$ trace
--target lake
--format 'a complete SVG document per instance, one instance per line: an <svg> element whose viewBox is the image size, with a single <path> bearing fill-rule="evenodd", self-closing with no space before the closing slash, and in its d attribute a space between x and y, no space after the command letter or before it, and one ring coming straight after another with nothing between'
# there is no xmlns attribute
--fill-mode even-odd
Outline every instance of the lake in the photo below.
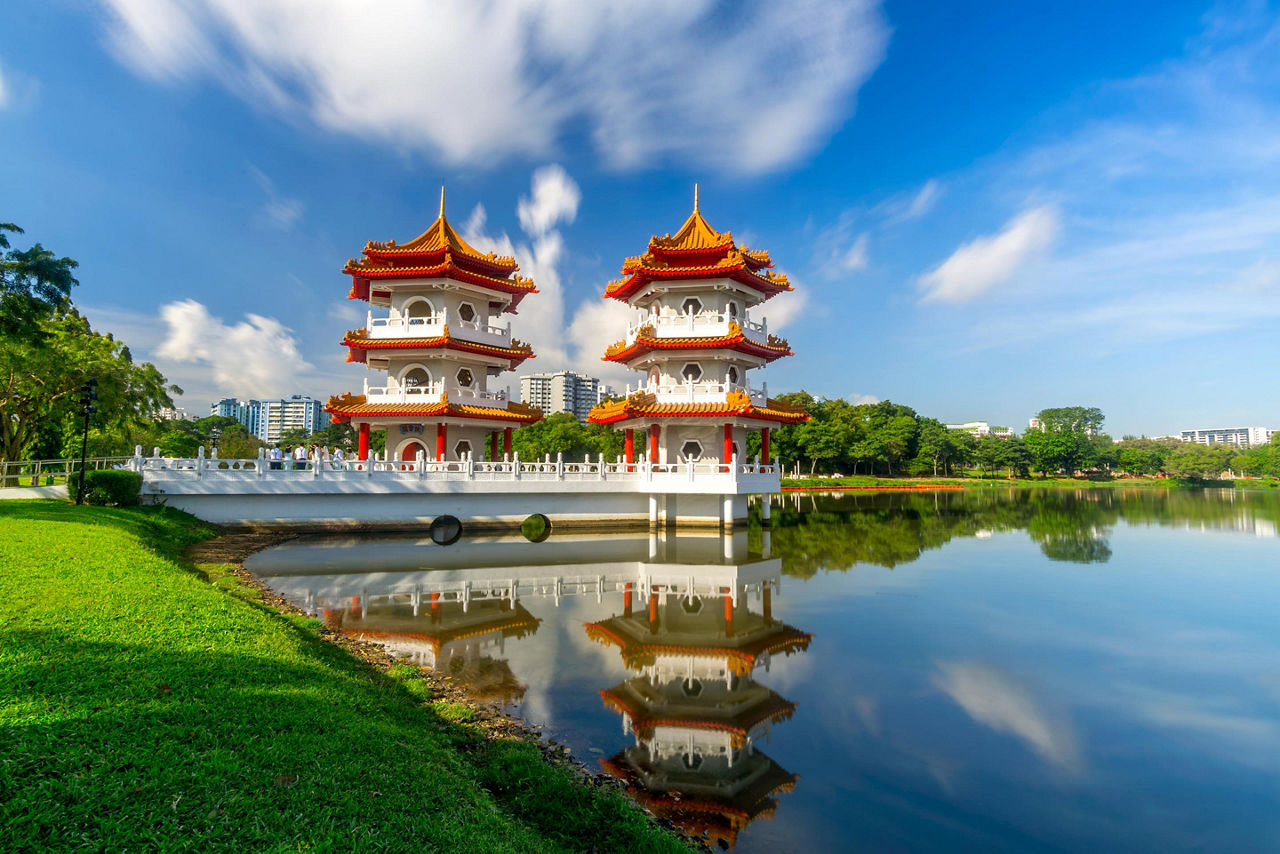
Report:
<svg viewBox="0 0 1280 854"><path fill-rule="evenodd" d="M980 850L1277 851L1280 839L1280 495L1267 492L993 489L904 493L790 494L774 498L772 529L721 534L556 534L537 544L518 536L466 536L450 547L403 535L303 539L258 553L245 566L291 601L344 632L383 643L400 655L451 674L480 698L520 714L600 772L615 776L652 812L734 850Z"/></svg>

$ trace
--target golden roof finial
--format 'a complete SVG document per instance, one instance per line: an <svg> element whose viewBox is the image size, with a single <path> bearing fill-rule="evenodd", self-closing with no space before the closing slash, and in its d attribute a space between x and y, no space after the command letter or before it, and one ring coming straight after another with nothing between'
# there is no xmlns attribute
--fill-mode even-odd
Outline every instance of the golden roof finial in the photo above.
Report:
<svg viewBox="0 0 1280 854"><path fill-rule="evenodd" d="M696 214L699 210L699 192L698 185L695 181L694 190L694 199L693 210Z"/></svg>
<svg viewBox="0 0 1280 854"><path fill-rule="evenodd" d="M439 218L443 219L445 214L445 187L442 183L440 194L439 211Z"/></svg>

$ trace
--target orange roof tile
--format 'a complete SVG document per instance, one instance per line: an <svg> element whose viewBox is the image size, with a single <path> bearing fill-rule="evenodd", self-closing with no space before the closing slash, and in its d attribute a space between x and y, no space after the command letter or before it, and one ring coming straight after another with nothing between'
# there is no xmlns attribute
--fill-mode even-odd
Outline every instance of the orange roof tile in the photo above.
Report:
<svg viewBox="0 0 1280 854"><path fill-rule="evenodd" d="M534 356L531 346L514 338L511 347L502 347L477 343L451 336L446 323L442 335L433 337L370 338L366 329L348 330L341 343L350 348L348 361L365 362L364 351L394 349L413 349L417 350L444 349L509 359L513 369L527 359ZM360 351L359 357L355 357L355 351Z"/></svg>
<svg viewBox="0 0 1280 854"><path fill-rule="evenodd" d="M327 402L325 410L334 416L333 420L339 424L357 417L367 418L378 417L398 417L418 419L459 418L506 421L528 424L541 420L543 416L540 409L515 402L509 402L507 408L456 403L449 402L446 391L441 401L432 403L411 403L397 404L369 403L364 395L355 395L348 393L331 397Z"/></svg>
<svg viewBox="0 0 1280 854"><path fill-rule="evenodd" d="M631 418L699 417L716 418L739 416L757 418L784 423L798 423L810 419L804 411L769 398L765 406L755 406L744 392L736 390L728 393L723 403L658 403L655 395L644 392L637 392L625 399L602 403L593 408L588 415L588 421L594 423L614 423Z"/></svg>

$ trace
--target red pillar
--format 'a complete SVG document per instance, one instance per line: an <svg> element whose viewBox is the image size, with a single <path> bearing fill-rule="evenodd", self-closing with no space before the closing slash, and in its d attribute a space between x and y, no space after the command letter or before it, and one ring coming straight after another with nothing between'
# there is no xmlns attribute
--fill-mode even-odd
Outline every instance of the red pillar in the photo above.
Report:
<svg viewBox="0 0 1280 854"><path fill-rule="evenodd" d="M733 602L730 588L723 588L724 598L724 613L725 619L726 637L733 638Z"/></svg>
<svg viewBox="0 0 1280 854"><path fill-rule="evenodd" d="M766 625L772 624L772 587L765 585L763 592L763 618Z"/></svg>
<svg viewBox="0 0 1280 854"><path fill-rule="evenodd" d="M659 451L659 446L660 426L657 424L652 424L649 429L649 461L652 465L658 463L660 458Z"/></svg>
<svg viewBox="0 0 1280 854"><path fill-rule="evenodd" d="M770 428L763 428L761 432L761 463L768 466L771 462L770 439Z"/></svg>
<svg viewBox="0 0 1280 854"><path fill-rule="evenodd" d="M509 427L504 429L503 438L503 451L504 455L510 455L512 451L512 446L513 428Z"/></svg>
<svg viewBox="0 0 1280 854"><path fill-rule="evenodd" d="M634 431L631 427L625 430L625 460L628 465L628 471L631 471L630 466L634 461Z"/></svg>
<svg viewBox="0 0 1280 854"><path fill-rule="evenodd" d="M431 594L431 616L432 622L438 622L440 618L440 604L439 599L440 595L437 591Z"/></svg>
<svg viewBox="0 0 1280 854"><path fill-rule="evenodd" d="M445 450L447 435L447 424L438 421L436 429L436 461L442 461L445 457Z"/></svg>
<svg viewBox="0 0 1280 854"><path fill-rule="evenodd" d="M725 465L729 465L731 461L733 453L733 433L732 424L724 424L724 431L722 461Z"/></svg>
<svg viewBox="0 0 1280 854"><path fill-rule="evenodd" d="M630 617L632 612L633 598L632 583L627 583L625 586L624 599L624 617Z"/></svg>
<svg viewBox="0 0 1280 854"><path fill-rule="evenodd" d="M499 459L499 435L498 431L493 431L490 435L490 461L496 461Z"/></svg>
<svg viewBox="0 0 1280 854"><path fill-rule="evenodd" d="M359 424L358 433L358 459L363 460L368 460L370 448L370 427L369 423L365 422Z"/></svg>
<svg viewBox="0 0 1280 854"><path fill-rule="evenodd" d="M651 592L649 599L648 613L649 621L649 627L651 632L656 632L658 625L658 594Z"/></svg>

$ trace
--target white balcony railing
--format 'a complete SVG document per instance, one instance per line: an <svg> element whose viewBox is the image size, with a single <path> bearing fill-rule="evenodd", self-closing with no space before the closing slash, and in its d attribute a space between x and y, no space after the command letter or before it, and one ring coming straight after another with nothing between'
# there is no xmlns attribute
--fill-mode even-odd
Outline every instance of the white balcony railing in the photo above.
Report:
<svg viewBox="0 0 1280 854"><path fill-rule="evenodd" d="M754 405L762 406L766 404L768 399L767 382L758 390L744 384L726 382L701 381L697 382L687 381L681 384L662 384L649 382L635 387L627 386L627 396L637 391L655 395L659 403L722 403L730 392L739 391L746 394Z"/></svg>
<svg viewBox="0 0 1280 854"><path fill-rule="evenodd" d="M391 384L384 386L371 386L366 379L364 386L364 395L369 403L391 404L396 403L439 403L446 388L442 380L415 386L408 386ZM506 404L510 399L510 389L489 391L469 388L455 388L449 390L449 399L455 402L479 402L485 404Z"/></svg>
<svg viewBox="0 0 1280 854"><path fill-rule="evenodd" d="M371 310L367 315L366 330L371 339L440 337L448 324L451 336L474 342L499 346L510 346L511 336L510 322L504 326L491 325L484 319L463 320L455 314L451 319L447 307L428 315L418 316L401 315L376 318Z"/></svg>
<svg viewBox="0 0 1280 854"><path fill-rule="evenodd" d="M746 314L734 315L727 312L703 312L678 314L639 313L628 326L627 343L632 344L641 328L651 327L656 338L687 337L717 337L727 335L730 323L736 323L748 338L763 344L768 342L767 318L759 323L750 320Z"/></svg>

